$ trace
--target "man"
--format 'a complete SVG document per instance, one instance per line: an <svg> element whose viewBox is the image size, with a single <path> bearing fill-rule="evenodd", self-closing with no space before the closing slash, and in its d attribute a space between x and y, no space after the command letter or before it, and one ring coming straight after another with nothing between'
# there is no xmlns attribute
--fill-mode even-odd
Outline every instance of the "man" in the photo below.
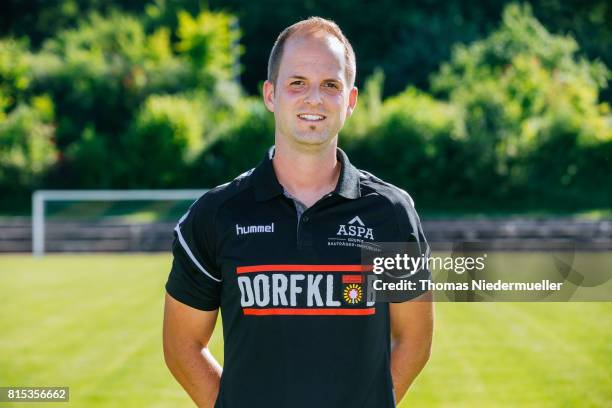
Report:
<svg viewBox="0 0 612 408"><path fill-rule="evenodd" d="M231 408L342 408L346 407L391 408L399 401L429 358L433 323L430 293L418 293L420 302L379 303L365 297L361 272L361 249L373 242L414 242L427 246L411 198L401 190L355 168L337 145L338 133L356 106L358 92L354 85L356 68L353 49L335 23L316 17L296 23L281 33L273 48L268 67L268 79L264 85L264 103L275 116L275 145L260 165L230 182L210 191L196 201L175 227L174 260L167 287L164 327L164 354L170 371L200 407ZM207 349L220 307L222 314L225 361L223 371ZM430 275L426 269L418 273L424 278Z"/></svg>

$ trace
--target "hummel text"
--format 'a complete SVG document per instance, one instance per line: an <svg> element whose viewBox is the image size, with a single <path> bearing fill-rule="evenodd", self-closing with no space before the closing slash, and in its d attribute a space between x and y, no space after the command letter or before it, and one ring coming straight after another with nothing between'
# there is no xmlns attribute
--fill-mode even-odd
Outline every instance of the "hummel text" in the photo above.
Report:
<svg viewBox="0 0 612 408"><path fill-rule="evenodd" d="M274 233L274 223L266 225L256 225L244 226L240 226L236 223L236 235L243 235L255 233Z"/></svg>

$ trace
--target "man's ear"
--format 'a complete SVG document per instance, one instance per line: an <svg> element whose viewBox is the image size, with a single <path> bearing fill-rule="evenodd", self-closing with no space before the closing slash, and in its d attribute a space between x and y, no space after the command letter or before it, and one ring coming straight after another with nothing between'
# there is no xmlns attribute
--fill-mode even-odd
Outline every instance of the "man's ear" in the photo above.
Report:
<svg viewBox="0 0 612 408"><path fill-rule="evenodd" d="M266 80L263 85L263 95L264 103L267 108L270 112L274 112L274 86L270 81Z"/></svg>
<svg viewBox="0 0 612 408"><path fill-rule="evenodd" d="M345 120L346 119L348 119L352 114L356 106L358 98L358 89L357 87L353 87L350 92L349 95L348 106L346 116Z"/></svg>

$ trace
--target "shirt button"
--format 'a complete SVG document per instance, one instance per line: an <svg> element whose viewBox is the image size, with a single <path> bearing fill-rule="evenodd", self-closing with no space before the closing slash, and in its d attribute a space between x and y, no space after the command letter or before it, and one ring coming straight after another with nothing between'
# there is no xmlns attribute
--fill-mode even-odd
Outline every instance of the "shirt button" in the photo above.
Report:
<svg viewBox="0 0 612 408"><path fill-rule="evenodd" d="M306 215L302 217L304 223L310 222L309 221L309 217Z"/></svg>

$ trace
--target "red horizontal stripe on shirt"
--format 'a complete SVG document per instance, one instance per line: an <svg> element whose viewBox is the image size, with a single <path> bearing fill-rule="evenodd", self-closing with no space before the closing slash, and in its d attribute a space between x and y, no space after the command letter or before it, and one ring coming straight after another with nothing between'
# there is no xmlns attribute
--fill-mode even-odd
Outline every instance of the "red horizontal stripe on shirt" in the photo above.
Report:
<svg viewBox="0 0 612 408"><path fill-rule="evenodd" d="M362 282L362 275L343 275L342 278L342 283L357 283L361 284Z"/></svg>
<svg viewBox="0 0 612 408"><path fill-rule="evenodd" d="M256 272L273 272L277 271L288 272L362 272L372 270L372 266L366 266L358 264L350 265L310 265L288 264L274 264L272 265L263 265L241 266L236 268L237 274Z"/></svg>
<svg viewBox="0 0 612 408"><path fill-rule="evenodd" d="M243 311L245 315L370 315L375 314L375 308L356 309L344 308L338 308L334 309L330 308L268 308L264 309L252 308L244 308Z"/></svg>

